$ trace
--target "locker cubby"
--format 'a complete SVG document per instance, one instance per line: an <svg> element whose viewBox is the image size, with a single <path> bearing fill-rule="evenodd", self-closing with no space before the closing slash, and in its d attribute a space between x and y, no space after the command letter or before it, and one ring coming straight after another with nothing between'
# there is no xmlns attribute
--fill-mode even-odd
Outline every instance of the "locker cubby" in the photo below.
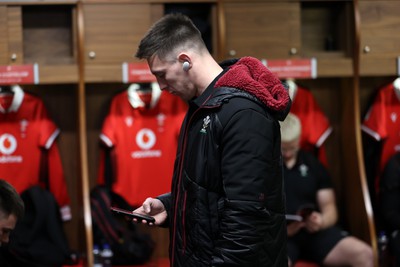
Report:
<svg viewBox="0 0 400 267"><path fill-rule="evenodd" d="M351 2L345 1L338 1L330 2L326 1L320 2L301 2L301 33L302 51L304 56L313 56L318 55L323 56L346 57L351 57L353 52L352 49L353 44L352 37L354 34L352 31L353 27L354 29L352 15Z"/></svg>
<svg viewBox="0 0 400 267"><path fill-rule="evenodd" d="M69 5L27 5L22 7L23 49L24 59L25 63L36 63L48 65L63 65L76 63L74 39L73 18L73 6Z"/></svg>

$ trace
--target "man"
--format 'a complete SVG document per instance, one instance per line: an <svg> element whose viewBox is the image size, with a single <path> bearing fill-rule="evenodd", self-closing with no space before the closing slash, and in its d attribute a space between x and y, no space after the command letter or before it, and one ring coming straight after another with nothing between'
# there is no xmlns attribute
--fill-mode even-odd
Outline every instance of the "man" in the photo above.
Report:
<svg viewBox="0 0 400 267"><path fill-rule="evenodd" d="M301 123L298 117L291 113L289 114L281 125L282 153L284 164L284 173L287 208L287 213L292 214L303 214L303 220L288 222L287 230L288 234L288 249L289 265L292 266L300 258L316 262L319 264L330 266L353 266L366 267L373 266L373 253L371 247L362 241L348 235L335 225L337 221L337 210L335 202L335 196L330 179L330 175L322 164L313 155L299 149L300 148ZM306 215L304 207L313 207L313 210Z"/></svg>
<svg viewBox="0 0 400 267"><path fill-rule="evenodd" d="M24 212L24 204L20 196L16 191L9 183L4 180L0 180L0 247L4 243L8 243L9 239L9 236L11 232L15 227L17 220L22 219Z"/></svg>
<svg viewBox="0 0 400 267"><path fill-rule="evenodd" d="M170 261L172 267L181 266L283 266L287 265L286 248L286 228L281 155L280 150L280 134L278 118L283 121L290 107L290 99L286 90L275 76L256 59L248 57L226 62L221 66L212 57L204 44L199 31L188 17L177 14L165 16L154 25L141 41L136 56L141 59L146 59L161 88L189 102L189 108L182 126L172 182L171 193L148 199L135 211L153 216L156 220L155 225L170 226Z"/></svg>

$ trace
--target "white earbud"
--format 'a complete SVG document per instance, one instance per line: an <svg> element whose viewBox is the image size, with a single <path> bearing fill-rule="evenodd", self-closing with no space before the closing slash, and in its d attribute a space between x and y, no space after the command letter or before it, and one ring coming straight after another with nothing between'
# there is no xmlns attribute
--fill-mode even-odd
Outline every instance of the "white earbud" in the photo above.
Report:
<svg viewBox="0 0 400 267"><path fill-rule="evenodd" d="M183 61L182 68L184 71L188 71L190 67L190 63L187 61L185 61L184 63Z"/></svg>

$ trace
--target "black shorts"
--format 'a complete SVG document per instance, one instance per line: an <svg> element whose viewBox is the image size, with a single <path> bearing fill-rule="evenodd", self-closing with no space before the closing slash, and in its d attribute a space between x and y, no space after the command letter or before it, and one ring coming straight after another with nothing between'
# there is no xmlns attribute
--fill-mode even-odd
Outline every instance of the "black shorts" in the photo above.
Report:
<svg viewBox="0 0 400 267"><path fill-rule="evenodd" d="M302 259L307 260L321 264L330 251L334 248L339 241L349 234L337 227L330 227L332 228L325 229L316 233L309 233L302 229L299 233L292 237L288 238L287 247L288 245L288 255L292 263L295 263L298 259Z"/></svg>

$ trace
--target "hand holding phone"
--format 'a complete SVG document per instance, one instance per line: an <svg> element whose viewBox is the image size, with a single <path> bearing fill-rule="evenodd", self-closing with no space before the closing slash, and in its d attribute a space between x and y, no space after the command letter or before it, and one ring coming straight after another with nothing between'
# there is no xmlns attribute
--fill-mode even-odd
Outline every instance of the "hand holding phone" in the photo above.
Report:
<svg viewBox="0 0 400 267"><path fill-rule="evenodd" d="M307 220L310 215L316 210L315 206L312 204L306 204L302 206L301 206L298 212L298 214L304 219L302 220Z"/></svg>
<svg viewBox="0 0 400 267"><path fill-rule="evenodd" d="M142 214L127 210L118 208L116 207L110 207L111 211L115 212L115 213L131 217L131 218L135 218L140 221L144 220L148 223L155 223L155 218L147 215Z"/></svg>

